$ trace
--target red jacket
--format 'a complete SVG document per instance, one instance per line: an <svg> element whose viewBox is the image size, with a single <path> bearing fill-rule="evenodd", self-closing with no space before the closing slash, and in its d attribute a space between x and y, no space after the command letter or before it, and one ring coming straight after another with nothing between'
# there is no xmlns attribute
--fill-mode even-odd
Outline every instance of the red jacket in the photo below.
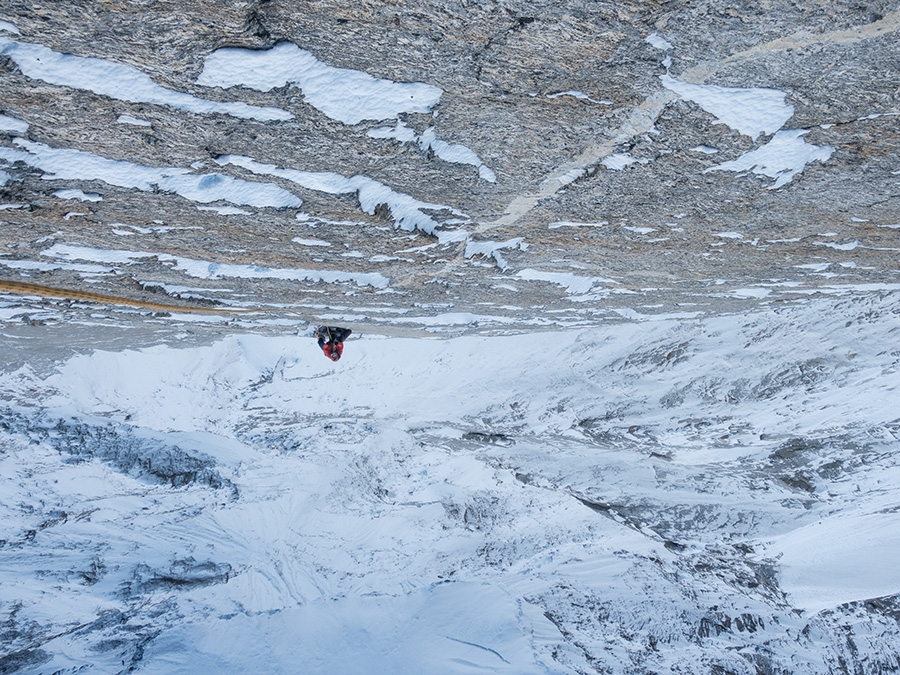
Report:
<svg viewBox="0 0 900 675"><path fill-rule="evenodd" d="M322 350L327 357L333 361L339 360L342 354L343 348L343 342L337 342L335 343L324 343L322 346Z"/></svg>

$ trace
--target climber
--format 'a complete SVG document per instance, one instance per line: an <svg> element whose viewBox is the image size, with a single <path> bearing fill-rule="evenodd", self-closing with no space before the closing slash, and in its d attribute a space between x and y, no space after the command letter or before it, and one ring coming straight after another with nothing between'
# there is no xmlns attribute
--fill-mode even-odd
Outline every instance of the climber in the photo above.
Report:
<svg viewBox="0 0 900 675"><path fill-rule="evenodd" d="M331 326L318 326L315 330L315 336L318 341L318 345L323 351L326 357L333 361L339 360L343 351L343 343L351 333L351 329Z"/></svg>

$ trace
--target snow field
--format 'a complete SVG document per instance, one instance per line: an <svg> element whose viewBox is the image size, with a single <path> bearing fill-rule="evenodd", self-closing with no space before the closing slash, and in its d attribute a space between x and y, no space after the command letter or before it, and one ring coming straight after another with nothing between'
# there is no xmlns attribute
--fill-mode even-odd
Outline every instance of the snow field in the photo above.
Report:
<svg viewBox="0 0 900 675"><path fill-rule="evenodd" d="M279 673L302 663L312 672L351 673L367 668L385 672L575 672L602 662L615 670L638 651L661 667L683 667L711 649L724 659L736 640L765 641L786 653L815 611L900 589L892 554L896 549L896 417L897 357L882 348L898 328L896 295L860 296L783 305L749 315L623 323L589 330L449 339L352 337L339 364L329 363L306 337L229 336L209 346L94 353L70 358L43 380L27 369L1 376L12 426L0 458L4 499L4 596L19 598L29 619L58 627L84 625L90 640L151 621L157 632L145 652L147 672L259 669ZM73 667L90 659L77 632L51 640L53 668ZM809 640L796 657L818 669L827 657ZM713 623L738 621L754 632L710 633ZM98 612L122 612L118 623L96 625ZM168 470L188 481L177 488L157 479ZM709 555L727 567L704 573ZM786 609L806 609L805 620ZM736 556L735 545L755 552Z"/></svg>

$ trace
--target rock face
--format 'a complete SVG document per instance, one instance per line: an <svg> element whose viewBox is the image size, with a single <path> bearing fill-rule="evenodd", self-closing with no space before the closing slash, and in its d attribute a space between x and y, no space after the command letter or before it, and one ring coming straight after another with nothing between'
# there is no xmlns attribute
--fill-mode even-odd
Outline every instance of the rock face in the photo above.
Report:
<svg viewBox="0 0 900 675"><path fill-rule="evenodd" d="M247 304L300 303L312 320L323 300L339 295L343 305L367 304L389 289L392 301L459 308L490 307L491 314L581 316L586 287L608 307L635 307L635 291L647 305L668 306L710 295L748 302L758 295L808 293L822 285L892 282L898 212L896 112L900 80L897 9L890 3L595 3L365 3L353 8L325 2L267 3L6 3L3 13L3 114L28 125L6 125L3 201L20 207L3 211L4 274L69 287L83 286L83 273L58 262L107 264L109 273L91 276L92 288L134 297L152 284L184 285L186 271L154 254L167 254L211 264L350 273L375 270L389 280L386 286L348 282L331 287L314 273L258 275L251 283L235 268L204 273L203 289L227 302L232 290ZM100 159L185 171L194 186L174 186L157 176L128 180L131 164L90 168ZM383 107L385 80L428 87L435 100ZM145 254L126 259L61 249L56 244ZM225 47L241 48L229 73L209 59ZM335 173L356 183L320 185L324 173ZM574 288L565 275L584 278Z"/></svg>
<svg viewBox="0 0 900 675"><path fill-rule="evenodd" d="M874 485L895 475L898 422L890 405L900 356L895 348L900 240L900 7L894 0L641 1L333 1L2 0L0 4L0 470L19 481L3 507L10 523L0 536L4 570L40 569L0 597L0 672L160 670L194 654L171 647L250 625L262 635L316 636L321 663L345 648L328 626L400 626L426 647L446 616L491 601L484 625L533 627L527 639L446 638L473 651L465 657L501 672L891 673L899 669L898 595L811 597L815 584L783 576L807 543L791 528L815 533L817 515L876 508L843 524L884 527L898 508ZM319 370L285 338L319 321L390 336L410 352L407 360L375 340L357 372ZM137 364L150 376L164 363L185 373L154 388L121 375ZM249 650L228 661L228 636L203 652L211 668L255 663ZM61 376L53 374L61 354L152 345L159 350L74 358ZM452 387L472 357L489 387ZM405 338L436 334L473 342L445 347ZM66 596L65 610L46 611L48 585ZM436 379L450 413L422 383L421 372ZM382 629L376 643L393 646L406 636ZM869 387L879 393L874 412L848 399L864 401ZM324 516L329 531L296 514ZM265 663L290 663L287 647ZM98 605L81 611L83 592Z"/></svg>

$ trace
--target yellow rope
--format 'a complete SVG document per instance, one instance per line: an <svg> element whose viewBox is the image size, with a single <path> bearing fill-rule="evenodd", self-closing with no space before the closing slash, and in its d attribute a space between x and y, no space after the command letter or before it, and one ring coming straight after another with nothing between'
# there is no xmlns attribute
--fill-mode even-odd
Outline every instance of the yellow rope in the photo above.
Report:
<svg viewBox="0 0 900 675"><path fill-rule="evenodd" d="M14 281L0 280L0 290L21 295L33 295L41 297L52 297L93 302L97 303L123 305L161 311L176 312L214 314L247 313L256 313L274 311L281 311L291 313L297 313L289 309L271 308L250 309L219 307L215 308L209 307L185 306L152 302L71 289L67 289L37 284Z"/></svg>

